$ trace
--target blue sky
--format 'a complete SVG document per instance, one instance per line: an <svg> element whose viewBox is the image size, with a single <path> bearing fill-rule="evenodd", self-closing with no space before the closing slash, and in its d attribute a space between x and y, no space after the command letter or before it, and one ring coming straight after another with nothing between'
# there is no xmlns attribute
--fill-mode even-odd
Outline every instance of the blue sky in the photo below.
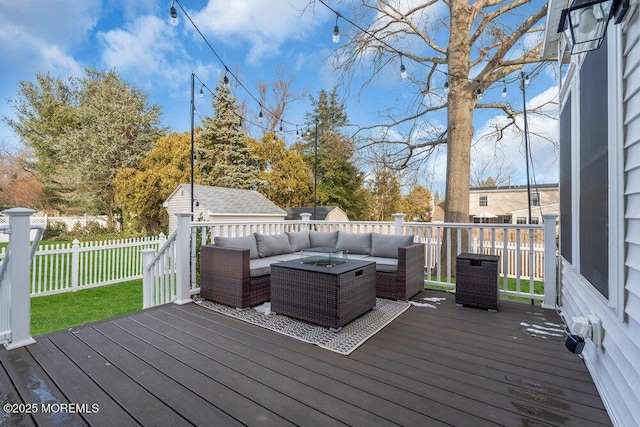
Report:
<svg viewBox="0 0 640 427"><path fill-rule="evenodd" d="M13 115L4 100L16 96L20 80L33 81L38 72L63 77L82 74L85 66L101 69L115 68L119 75L150 95L150 102L161 106L163 110L162 124L178 132L189 131L190 76L193 71L210 88L214 87L224 73L224 67L178 7L179 25L169 25L170 1L32 0L0 0L0 68L2 76L0 80L0 115ZM336 47L330 39L336 15L318 3L314 9L304 10L308 0L181 0L182 4L228 68L235 73L254 96L258 96L257 83L275 83L278 70L292 78L291 91L296 94L308 93L316 96L320 89L331 90L340 75L331 68L331 59ZM363 92L358 94L357 80L351 91L342 86L338 91L343 96L350 122L365 125L375 122L379 112L392 105L414 102L414 96L405 92L396 64L391 62L388 70ZM503 120L496 111L477 115L475 121L478 142L474 147L474 158L496 159L505 168L511 168L512 184L525 184L522 135L508 135L500 143L479 138L492 122ZM547 141L532 137L532 153L538 182L557 182L556 152ZM542 104L554 98L556 92L552 68L537 76L527 90L528 105ZM421 183L442 192L444 177L444 149L425 165ZM303 123L305 113L311 110L308 94L289 104L283 118L287 123ZM543 131L555 138L556 126L555 121L539 117L530 117L530 128ZM0 131L0 146L19 147L17 137L2 124ZM238 88L236 97L246 101L250 116L256 116L259 108L247 92ZM196 94L196 107L199 116L211 114L210 97L200 99ZM516 83L509 86L509 101L521 108L521 94ZM409 73L422 72L423 68L404 59ZM496 86L485 95L499 99L503 86ZM341 32L345 34L353 30L346 22L340 21ZM295 135L294 126L285 125L289 140ZM440 117L435 122L446 123L446 118ZM549 114L555 114L554 107L548 107Z"/></svg>

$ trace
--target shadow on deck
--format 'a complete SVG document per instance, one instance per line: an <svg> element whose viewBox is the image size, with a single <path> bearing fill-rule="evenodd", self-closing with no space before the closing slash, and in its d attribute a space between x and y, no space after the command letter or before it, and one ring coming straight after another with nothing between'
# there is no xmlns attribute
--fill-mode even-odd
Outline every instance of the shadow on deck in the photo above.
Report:
<svg viewBox="0 0 640 427"><path fill-rule="evenodd" d="M564 336L552 336L562 323L557 313L524 303L502 302L499 313L455 306L453 294L427 290L416 298L431 296L447 298L435 307L412 307L347 357L221 315L194 304L182 306L171 305L39 337L34 345L12 351L0 350L0 403L36 403L21 409L38 410L33 414L8 414L0 409L0 425L257 425L316 425L325 424L374 425L457 425L461 426L610 425L610 420L584 363L564 348Z"/></svg>

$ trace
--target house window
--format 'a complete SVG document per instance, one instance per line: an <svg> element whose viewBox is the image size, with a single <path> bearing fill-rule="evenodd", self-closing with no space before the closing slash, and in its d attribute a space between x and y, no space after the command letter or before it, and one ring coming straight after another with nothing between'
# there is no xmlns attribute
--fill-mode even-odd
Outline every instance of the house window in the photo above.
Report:
<svg viewBox="0 0 640 427"><path fill-rule="evenodd" d="M609 235L608 198L608 93L607 44L605 40L600 48L587 54L580 71L580 99L579 122L580 129L579 154L580 181L579 186L579 210L578 214L580 251L580 274L590 282L606 299L609 295L608 284L609 271L608 266L609 261L608 248Z"/></svg>
<svg viewBox="0 0 640 427"><path fill-rule="evenodd" d="M571 127L571 95L569 95L561 112L559 128L560 142L560 166L559 171L560 199L559 203L560 209L560 252L562 257L572 265L572 208L571 145L572 132Z"/></svg>
<svg viewBox="0 0 640 427"><path fill-rule="evenodd" d="M537 217L532 217L531 220L531 224L539 224L539 218Z"/></svg>
<svg viewBox="0 0 640 427"><path fill-rule="evenodd" d="M527 218L525 217L517 217L517 222L515 223L520 224L527 224Z"/></svg>
<svg viewBox="0 0 640 427"><path fill-rule="evenodd" d="M479 206L483 207L487 207L488 205L488 196L486 195L479 195Z"/></svg>
<svg viewBox="0 0 640 427"><path fill-rule="evenodd" d="M539 192L535 191L536 192L531 193L531 206L535 206L536 207L540 206L540 196Z"/></svg>

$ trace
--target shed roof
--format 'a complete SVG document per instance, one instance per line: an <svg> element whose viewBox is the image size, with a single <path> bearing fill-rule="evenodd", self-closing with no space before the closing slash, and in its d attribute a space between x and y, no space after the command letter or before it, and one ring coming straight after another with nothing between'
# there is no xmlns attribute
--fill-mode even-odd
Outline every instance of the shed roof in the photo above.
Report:
<svg viewBox="0 0 640 427"><path fill-rule="evenodd" d="M286 215L286 212L261 194L254 190L239 189L200 185L194 185L194 195L200 206L215 214L259 214ZM180 184L166 200L165 207L175 194L182 188L186 193L190 194L190 184Z"/></svg>
<svg viewBox="0 0 640 427"><path fill-rule="evenodd" d="M325 220L328 214L332 211L339 208L336 206L316 206L316 214L317 218L314 218L313 215L314 208L313 206L309 207L292 207L286 208L287 215L284 220L301 220L300 213L311 213L312 215L310 219L313 220Z"/></svg>

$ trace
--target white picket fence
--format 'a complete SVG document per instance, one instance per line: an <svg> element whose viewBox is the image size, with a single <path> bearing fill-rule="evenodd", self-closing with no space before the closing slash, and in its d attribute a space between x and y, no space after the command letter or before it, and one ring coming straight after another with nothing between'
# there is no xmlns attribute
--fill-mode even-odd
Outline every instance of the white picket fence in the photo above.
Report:
<svg viewBox="0 0 640 427"><path fill-rule="evenodd" d="M158 250L167 239L162 233L161 236L89 242L80 242L76 240L70 243L39 245L35 252L31 266L30 281L30 296L39 296L72 291L123 282L142 278L141 250L146 249ZM4 259L6 248L1 248L0 253L0 260Z"/></svg>
<svg viewBox="0 0 640 427"><path fill-rule="evenodd" d="M102 227L107 227L108 223L108 218L106 215L94 216L85 215L81 216L69 216L59 217L46 215L44 216L33 216L30 220L31 224L37 226L43 226L45 229L52 224L63 224L66 230L70 231L77 227L85 227L91 223L95 223ZM4 226L8 225L9 220L8 216L0 215L0 226ZM0 243L8 242L8 234L0 233ZM30 236L31 240L33 240L35 236L35 230L32 230Z"/></svg>

